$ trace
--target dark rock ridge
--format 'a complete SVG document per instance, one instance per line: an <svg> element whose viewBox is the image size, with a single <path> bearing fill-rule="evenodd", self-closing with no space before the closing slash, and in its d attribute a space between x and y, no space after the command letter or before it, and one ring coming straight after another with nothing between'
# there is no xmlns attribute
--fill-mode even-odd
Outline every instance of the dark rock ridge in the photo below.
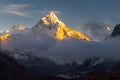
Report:
<svg viewBox="0 0 120 80"><path fill-rule="evenodd" d="M2 52L0 50L0 80L31 80L31 75L30 77L31 73L29 71L19 64L13 59L10 57L6 55Z"/></svg>
<svg viewBox="0 0 120 80"><path fill-rule="evenodd" d="M117 25L116 25L111 35L113 37L119 36L120 34L120 24L119 24Z"/></svg>

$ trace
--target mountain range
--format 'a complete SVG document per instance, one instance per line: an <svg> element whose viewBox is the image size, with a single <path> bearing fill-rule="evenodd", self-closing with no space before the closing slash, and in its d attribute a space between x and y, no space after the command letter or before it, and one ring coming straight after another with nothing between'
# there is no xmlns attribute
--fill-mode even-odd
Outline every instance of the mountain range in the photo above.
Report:
<svg viewBox="0 0 120 80"><path fill-rule="evenodd" d="M83 64L79 64L74 62L72 64L58 65L51 61L47 61L41 58L37 59L35 58L31 59L30 63L29 61L25 62L24 60L22 61L17 61L14 59L4 54L9 54L9 52L2 52L0 49L0 79L3 80L118 80L120 79L119 74L120 76L120 62L118 61L107 60L103 60L99 58L90 58L85 60ZM46 71L47 71L48 74L45 74L41 72ZM42 73L40 74L36 74L36 71ZM31 64L31 61L34 62L34 64ZM59 75L58 73L59 71ZM53 74L54 72L54 76ZM51 69L52 68L54 69ZM42 75L43 74L45 75Z"/></svg>
<svg viewBox="0 0 120 80"><path fill-rule="evenodd" d="M59 20L57 16L56 16L54 12L50 12L50 13L41 19L35 26L30 29L35 32L45 31L50 34L54 36L57 40L60 40L71 37L72 38L82 39L83 40L90 41L90 38L86 36L86 35L81 32L74 30L73 29L69 27L61 21ZM5 35L8 35L9 33L9 36L13 36L12 35L17 33L21 31L25 31L27 29L23 26L22 25L18 26L13 26L12 28L5 30L3 34L2 33L1 37L6 36L5 37L4 39L1 38L1 40L4 40L7 39L8 36Z"/></svg>
<svg viewBox="0 0 120 80"><path fill-rule="evenodd" d="M60 40L68 38L73 38L89 41L91 41L91 39L83 33L79 31L73 29L68 26L57 17L54 12L50 12L49 14L42 18L40 20L36 25L29 29L22 25L16 25L6 30L2 33L0 33L0 40L2 40L2 43L5 43L5 41L8 37L13 35L16 34L21 33L32 32L30 31L35 32L39 32L43 31L46 32L54 37L58 40ZM118 31L120 31L119 28L120 25L116 25L111 35L109 36L118 36L120 32Z"/></svg>
<svg viewBox="0 0 120 80"><path fill-rule="evenodd" d="M116 61L108 59L102 59L98 57L89 58L83 61L83 63L78 63L74 61L70 63L60 64L59 64L52 60L48 58L35 56L32 54L35 54L34 50L30 49L31 50L21 49L17 49L17 47L14 48L16 49L8 50L2 50L2 48L0 48L0 79L2 80L104 80L103 77L106 80L110 80L109 78L117 80L117 78L120 79L120 77L118 77L120 72L120 61ZM91 41L91 39L83 33L75 30L69 27L64 23L60 20L58 18L55 14L54 12L50 12L50 13L41 19L40 20L35 26L30 29L28 29L23 26L14 26L11 28L2 33L1 34L0 39L2 43L3 44L7 44L7 41L11 43L11 42L9 41L14 40L13 42L17 40L24 40L26 37L27 35L27 40L24 44L28 42L36 37L37 37L37 40L41 40L41 38L39 38L36 36L41 34L41 32L44 32L50 35L50 37L51 37L58 41L64 40L70 38L74 38L78 40L85 41ZM120 35L120 25L116 25L111 35L109 36L112 38L116 37ZM108 76L107 77L103 76L103 74ZM28 37L31 36L32 36L32 38ZM43 49L44 49L44 45L42 48ZM100 79L101 75L102 77L101 79ZM20 43L19 43L20 45L22 44ZM47 49L45 49L45 50L49 50ZM37 33L39 33L40 31L40 34ZM47 38L48 40L48 35ZM24 39L19 39L22 38ZM39 44L42 45L44 44ZM117 76L115 75L118 74ZM112 74L112 78L111 76Z"/></svg>

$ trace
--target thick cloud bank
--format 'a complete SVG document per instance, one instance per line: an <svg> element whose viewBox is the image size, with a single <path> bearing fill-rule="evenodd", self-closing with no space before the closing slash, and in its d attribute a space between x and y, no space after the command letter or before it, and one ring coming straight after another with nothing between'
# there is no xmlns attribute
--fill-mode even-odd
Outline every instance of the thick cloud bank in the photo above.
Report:
<svg viewBox="0 0 120 80"><path fill-rule="evenodd" d="M119 46L120 48L120 43L119 41L120 39L116 38L117 39L112 39L99 42L92 41L90 42L83 41L74 39L69 39L58 42L53 46L49 48L48 53L47 51L47 56L54 60L57 60L59 62L63 62L68 61L66 62L73 61L81 61L90 57L97 57L114 59L120 59L119 57L120 55L120 51Z"/></svg>
<svg viewBox="0 0 120 80"><path fill-rule="evenodd" d="M69 38L59 41L57 41L54 37L49 34L45 32L42 32L35 34L31 32L23 34L15 34L9 37L8 40L7 45L3 45L3 48L17 49L30 50L34 50L33 55L40 57L46 57L51 59L58 63L63 63L73 61L77 61L79 62L87 58L92 57L110 58L111 59L120 59L120 42L120 38L116 38L104 40L98 42L96 41L92 41L88 42L83 40L73 39L75 38Z"/></svg>

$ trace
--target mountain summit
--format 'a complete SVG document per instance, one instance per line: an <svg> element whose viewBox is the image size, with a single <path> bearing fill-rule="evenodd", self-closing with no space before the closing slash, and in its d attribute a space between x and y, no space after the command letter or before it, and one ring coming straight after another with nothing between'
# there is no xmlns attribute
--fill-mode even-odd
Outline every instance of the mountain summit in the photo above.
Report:
<svg viewBox="0 0 120 80"><path fill-rule="evenodd" d="M6 30L5 29L5 33L10 33L14 31L22 31L26 29L25 26L21 25L16 26L18 25L16 25L12 27Z"/></svg>
<svg viewBox="0 0 120 80"><path fill-rule="evenodd" d="M113 37L120 36L120 24L119 24L115 26L113 31L111 35Z"/></svg>
<svg viewBox="0 0 120 80"><path fill-rule="evenodd" d="M61 40L65 38L70 37L74 38L81 39L88 41L90 41L90 38L86 36L86 35L81 32L74 30L68 27L68 26L58 19L58 18L55 14L54 12L50 12L50 13L41 19L34 27L34 29L39 30L46 30L50 32L51 33L53 33L56 37L56 39Z"/></svg>

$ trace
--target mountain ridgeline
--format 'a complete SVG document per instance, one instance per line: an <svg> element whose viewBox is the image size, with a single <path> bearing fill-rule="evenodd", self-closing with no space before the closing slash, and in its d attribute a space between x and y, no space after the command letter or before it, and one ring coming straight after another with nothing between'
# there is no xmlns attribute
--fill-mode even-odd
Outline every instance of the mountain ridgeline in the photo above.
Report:
<svg viewBox="0 0 120 80"><path fill-rule="evenodd" d="M119 24L115 26L113 31L111 35L112 37L116 37L120 35L120 24Z"/></svg>
<svg viewBox="0 0 120 80"><path fill-rule="evenodd" d="M43 57L41 56L42 52L44 53L44 51L42 51L38 52L40 53L40 56L35 56L34 53L35 55L37 51L33 51L35 50L31 48L27 49L26 49L22 46L22 50L21 48L17 49L17 47L14 48L7 51L8 50L3 50L3 52L0 48L0 80L120 80L120 61L116 61L109 59L102 59L98 57L95 57L84 60L82 63L72 62L71 63L59 64L53 60L46 57ZM59 40L61 40L69 38L74 38L87 41L91 41L91 39L81 32L74 30L68 26L58 19L54 12L50 12L50 13L41 19L35 26L30 29L27 29L23 26L15 26L7 30L1 34L0 33L0 37L2 44L6 44L7 42L7 38L9 43L13 43L9 40L17 42L18 39L19 44L22 45L20 42L25 40L25 37L27 40L23 44L27 45L27 42L33 42L35 42L41 39L36 36L34 37L34 33L42 32L46 32L55 37L55 42L57 39L59 43ZM110 37L116 37L120 35L120 24L116 25ZM45 51L49 49L43 47L43 49L39 48L37 48L42 50L45 49ZM37 38L38 39L34 41L34 38ZM44 44L40 44L36 43L39 45L43 45ZM34 46L34 43L31 45ZM55 49L57 48L52 47ZM47 38L43 39L46 40L46 39ZM84 45L83 48L85 48ZM64 52L65 54L67 53L65 52ZM52 39L53 41L53 36Z"/></svg>
<svg viewBox="0 0 120 80"><path fill-rule="evenodd" d="M68 38L73 38L89 41L91 41L91 39L83 33L79 31L77 31L69 27L56 16L54 12L50 12L49 14L42 18L40 20L37 24L30 29L26 28L23 26L22 25L14 26L13 27L6 30L1 34L0 35L0 39L3 44L5 44L8 37L12 36L13 34L17 34L22 32L23 33L27 31L29 32L31 31L38 32L45 31L53 36L58 40L62 40ZM115 37L120 35L120 24L119 24L117 25L116 25L111 35L109 36Z"/></svg>
<svg viewBox="0 0 120 80"><path fill-rule="evenodd" d="M89 41L90 41L90 38L86 36L86 35L81 32L74 30L73 29L69 27L61 21L59 20L57 16L56 16L54 12L50 12L50 13L41 19L35 26L28 30L36 32L38 31L39 32L44 31L48 31L46 32L54 36L57 40L61 40L67 38L75 38L84 40ZM13 26L12 28L5 30L5 31L0 37L0 38L2 41L2 43L5 43L5 41L8 37L13 35L14 34L18 33L22 31L24 31L27 29L23 26L21 25L19 26ZM6 36L6 34L8 35L10 36Z"/></svg>
<svg viewBox="0 0 120 80"><path fill-rule="evenodd" d="M71 64L59 65L55 65L59 68L55 69L57 68L52 69L55 71L61 70L59 74L54 75L50 76L51 74L51 72L47 73L49 74L42 75L38 75L33 72L35 71L31 71L30 67L31 67L39 71L41 70L46 71L46 66L50 66L48 67L51 68L51 64L48 64L44 66L40 64L43 64L47 62L43 60L42 59L42 63L40 59L38 64L37 65L35 60L35 64L29 64L31 65L26 67L26 66L22 64L22 65L18 63L15 60L8 56L4 53L0 51L0 80L120 80L120 61L103 60L102 59L102 62L100 58L91 58L87 59L82 63L84 64L78 64L74 62ZM34 65L34 67L30 66L32 65ZM26 63L26 65L28 64L30 63ZM53 61L52 64L54 64ZM51 70L50 68L49 70ZM35 67L36 66L38 67Z"/></svg>
<svg viewBox="0 0 120 80"><path fill-rule="evenodd" d="M68 27L68 26L58 19L54 12L50 12L49 14L44 17L35 25L34 29L47 30L51 33L53 33L56 37L56 39L61 40L67 37L71 37L79 39L84 39L82 40L90 41L90 38L86 36L86 35L81 32L74 30Z"/></svg>

